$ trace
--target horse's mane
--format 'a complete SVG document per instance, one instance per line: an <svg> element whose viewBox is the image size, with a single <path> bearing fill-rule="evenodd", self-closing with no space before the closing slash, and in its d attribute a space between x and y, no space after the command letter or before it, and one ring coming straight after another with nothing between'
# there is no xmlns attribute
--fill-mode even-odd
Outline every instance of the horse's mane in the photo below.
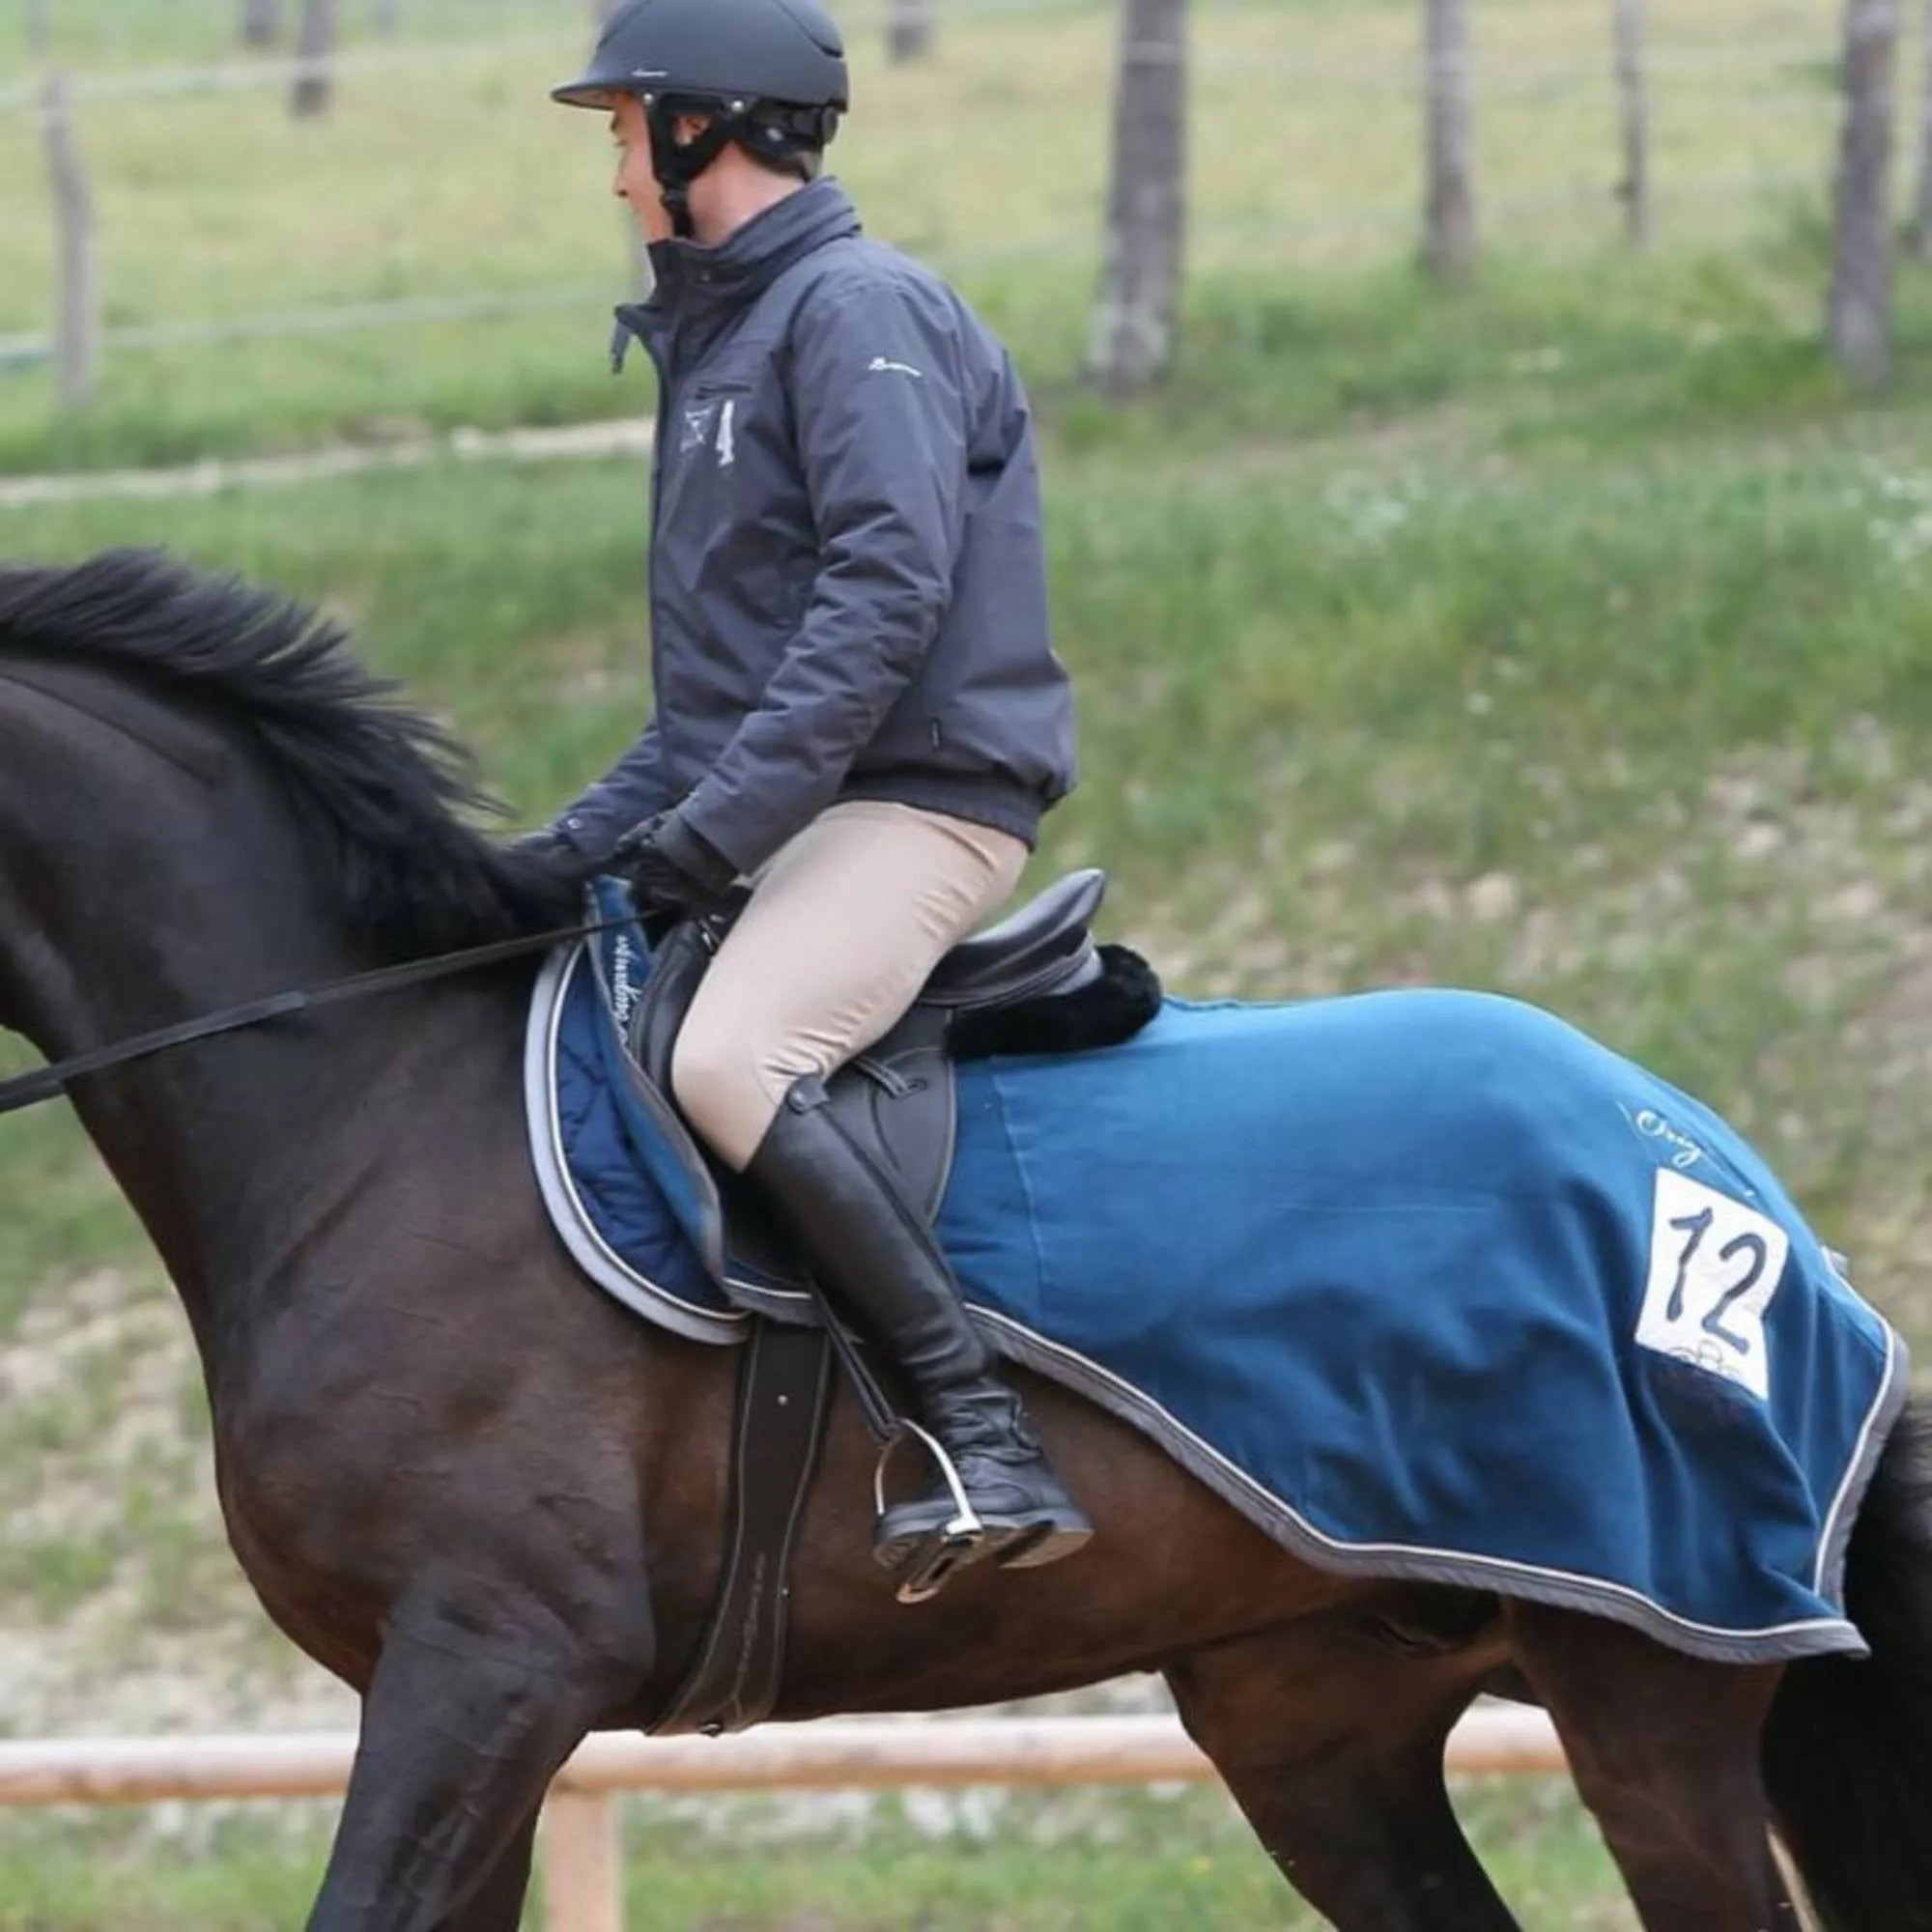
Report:
<svg viewBox="0 0 1932 1932"><path fill-rule="evenodd" d="M476 785L469 756L447 730L396 701L396 684L373 673L352 653L347 632L307 606L238 580L200 573L158 552L117 549L71 567L0 567L0 652L13 650L128 670L202 704L257 744L285 785L321 875L354 935L383 959L405 959L545 930L569 922L577 907L576 888L531 858L498 846L474 830L463 814L499 810Z"/></svg>

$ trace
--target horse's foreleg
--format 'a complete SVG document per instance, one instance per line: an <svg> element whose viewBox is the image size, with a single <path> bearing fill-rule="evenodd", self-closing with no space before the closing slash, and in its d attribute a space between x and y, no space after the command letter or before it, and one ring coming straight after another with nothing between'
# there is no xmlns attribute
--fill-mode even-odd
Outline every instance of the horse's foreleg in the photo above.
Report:
<svg viewBox="0 0 1932 1932"><path fill-rule="evenodd" d="M501 1852L480 1889L438 1927L438 1932L518 1932L532 1875L538 1816L534 1810Z"/></svg>
<svg viewBox="0 0 1932 1932"><path fill-rule="evenodd" d="M1622 1626L1552 1608L1511 1605L1508 1621L1518 1662L1551 1715L1569 1757L1573 1776L1623 1874L1647 1932L1797 1932L1802 1922L1773 1856L1760 1761L1762 1732L1781 1673L1778 1667L1724 1664L1687 1657Z"/></svg>
<svg viewBox="0 0 1932 1932"><path fill-rule="evenodd" d="M636 1652L592 1643L540 1605L442 1598L399 1606L365 1698L360 1739L341 1822L309 1932L469 1932L474 1906L478 1932L515 1925L507 1897L527 1876L528 1845L521 1845L554 1775L592 1725L622 1702L647 1668Z"/></svg>
<svg viewBox="0 0 1932 1932"><path fill-rule="evenodd" d="M1191 1657L1168 1672L1184 1724L1214 1763L1285 1878L1342 1932L1518 1932L1518 1924L1476 1860L1450 1806L1441 1764L1448 1732L1473 1695L1475 1676L1456 1659L1410 1659L1373 1649L1370 1639L1339 1631L1315 1635L1293 1628Z"/></svg>

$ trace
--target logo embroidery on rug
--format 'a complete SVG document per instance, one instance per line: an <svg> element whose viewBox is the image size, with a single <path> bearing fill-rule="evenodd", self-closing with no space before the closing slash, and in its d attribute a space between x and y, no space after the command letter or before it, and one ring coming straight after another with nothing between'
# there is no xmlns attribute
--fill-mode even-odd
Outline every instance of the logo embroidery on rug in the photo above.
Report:
<svg viewBox="0 0 1932 1932"><path fill-rule="evenodd" d="M1662 1144L1666 1149L1668 1165L1681 1172L1690 1169L1705 1159L1704 1151L1696 1142L1654 1110L1646 1108L1633 1113L1626 1108L1624 1112L1635 1132L1646 1140Z"/></svg>

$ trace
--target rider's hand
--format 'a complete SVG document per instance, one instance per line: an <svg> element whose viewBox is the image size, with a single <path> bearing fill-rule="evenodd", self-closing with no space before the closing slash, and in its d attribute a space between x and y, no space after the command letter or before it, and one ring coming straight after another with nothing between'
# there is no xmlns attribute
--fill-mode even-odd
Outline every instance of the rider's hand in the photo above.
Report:
<svg viewBox="0 0 1932 1932"><path fill-rule="evenodd" d="M575 849L554 827L546 826L526 832L507 840L503 849L519 856L555 864L562 864L567 856L575 856Z"/></svg>
<svg viewBox="0 0 1932 1932"><path fill-rule="evenodd" d="M583 883L598 870L597 865L552 825L525 833L505 842L502 848L505 854L523 864L541 868L547 873L562 880Z"/></svg>
<svg viewBox="0 0 1932 1932"><path fill-rule="evenodd" d="M676 914L701 914L714 910L724 901L737 878L736 868L674 811L661 814L636 828L618 843L611 867L628 870L639 908Z"/></svg>

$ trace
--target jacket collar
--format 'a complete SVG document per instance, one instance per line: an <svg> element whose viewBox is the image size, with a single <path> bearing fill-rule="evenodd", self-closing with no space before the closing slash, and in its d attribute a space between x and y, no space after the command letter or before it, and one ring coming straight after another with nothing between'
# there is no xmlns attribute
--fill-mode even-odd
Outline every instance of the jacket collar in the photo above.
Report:
<svg viewBox="0 0 1932 1932"><path fill-rule="evenodd" d="M679 240L656 243L649 249L655 284L647 301L618 307L612 363L620 369L631 336L639 339L661 359L672 337L697 345L751 305L795 263L832 242L859 234L862 227L855 205L837 180L826 176L775 202L715 247Z"/></svg>

